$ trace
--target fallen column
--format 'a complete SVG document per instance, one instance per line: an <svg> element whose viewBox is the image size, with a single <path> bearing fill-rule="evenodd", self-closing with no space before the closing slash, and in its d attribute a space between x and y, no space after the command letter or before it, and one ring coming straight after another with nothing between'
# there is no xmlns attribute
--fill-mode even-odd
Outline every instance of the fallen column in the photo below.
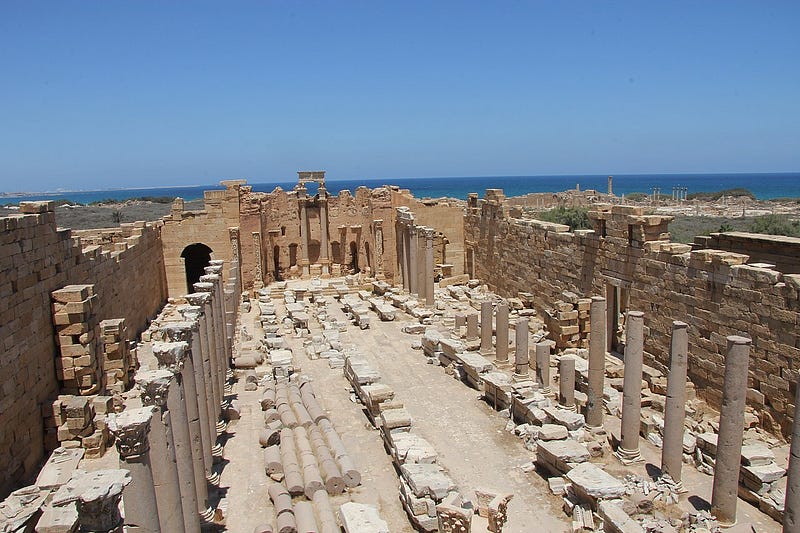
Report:
<svg viewBox="0 0 800 533"><path fill-rule="evenodd" d="M667 390L664 413L664 433L661 466L662 473L669 475L676 484L679 491L683 490L681 474L683 455L683 441L685 418L688 343L688 324L678 321L673 321L670 349L670 365L667 381Z"/></svg>
<svg viewBox="0 0 800 533"><path fill-rule="evenodd" d="M738 495L738 486L742 448L750 346L751 339L739 336L727 336L727 354L726 352L722 403L720 414L711 504L711 512L722 526L729 526L735 524Z"/></svg>
<svg viewBox="0 0 800 533"><path fill-rule="evenodd" d="M586 416L586 424L588 428L597 431L602 428L604 419L604 405L603 401L604 393L605 361L606 343L605 339L606 323L606 299L595 295L591 301L590 316L590 325L591 329L588 368L588 386Z"/></svg>
<svg viewBox="0 0 800 533"><path fill-rule="evenodd" d="M528 378L529 354L528 352L529 348L529 322L528 318L520 318L516 320L515 331L515 363L514 380L523 380Z"/></svg>
<svg viewBox="0 0 800 533"><path fill-rule="evenodd" d="M507 302L503 302L498 305L496 313L496 344L495 348L496 358L496 362L501 365L508 363L509 343L509 308Z"/></svg>
<svg viewBox="0 0 800 533"><path fill-rule="evenodd" d="M643 313L638 311L629 311L627 315L626 328L626 342L624 358L624 370L621 442L616 453L617 457L625 464L640 461L639 439L641 408L641 395L643 352Z"/></svg>

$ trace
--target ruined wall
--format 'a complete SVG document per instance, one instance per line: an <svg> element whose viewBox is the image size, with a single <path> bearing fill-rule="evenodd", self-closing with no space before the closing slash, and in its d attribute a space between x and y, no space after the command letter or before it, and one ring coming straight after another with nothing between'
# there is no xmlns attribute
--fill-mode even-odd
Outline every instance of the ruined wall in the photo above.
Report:
<svg viewBox="0 0 800 533"><path fill-rule="evenodd" d="M474 258L476 274L501 295L517 296L520 291L528 293L540 314L550 310L565 290L584 297L595 295L607 296L609 288L620 287L626 296L619 310L643 310L648 333L645 343L646 356L651 364L664 371L668 362L668 349L672 320L682 320L689 324L690 348L689 375L708 402L717 407L720 403L727 335L738 334L752 337L753 345L748 383L748 402L759 411L763 427L788 434L794 407L795 384L800 357L800 306L798 299L800 276L745 264L748 256L725 251L691 250L689 246L668 242L664 229L669 218L643 216L640 209L623 206L592 213L595 229L569 233L566 226L535 221L509 218L501 194L487 192L487 199L471 206L465 217L466 238Z"/></svg>
<svg viewBox="0 0 800 533"><path fill-rule="evenodd" d="M800 238L796 238L773 235L756 234L744 232L728 232L724 233L713 233L708 236L695 236L695 243L698 247L723 250L749 255L751 263L759 262L773 264L778 271L785 273L800 273Z"/></svg>
<svg viewBox="0 0 800 533"><path fill-rule="evenodd" d="M5 450L0 456L0 499L34 473L44 454L43 408L47 408L59 391L55 368L56 349L50 292L69 284L94 283L98 297L97 318L125 318L133 335L144 328L148 316L154 315L166 297L159 231L156 226L142 223L126 225L116 238L106 238L106 251L99 245L91 245L83 252L80 238L74 238L69 229L57 229L53 204L49 202L23 203L20 214L0 219L0 449Z"/></svg>

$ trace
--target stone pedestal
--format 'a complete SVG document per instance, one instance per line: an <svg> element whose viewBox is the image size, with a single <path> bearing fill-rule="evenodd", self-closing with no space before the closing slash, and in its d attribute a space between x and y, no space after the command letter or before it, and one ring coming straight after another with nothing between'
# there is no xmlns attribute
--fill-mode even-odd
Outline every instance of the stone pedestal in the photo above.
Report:
<svg viewBox="0 0 800 533"><path fill-rule="evenodd" d="M674 321L672 327L669 368L667 382L667 390L664 414L665 422L661 466L662 473L668 474L677 484L678 490L682 490L681 474L683 454L683 441L685 418L688 343L688 326L685 322Z"/></svg>
<svg viewBox="0 0 800 533"><path fill-rule="evenodd" d="M496 344L495 348L496 358L496 362L501 365L508 364L509 342L509 308L507 303L503 302L497 305L496 318Z"/></svg>
<svg viewBox="0 0 800 533"><path fill-rule="evenodd" d="M481 334L480 352L485 355L492 352L493 321L492 314L492 303L488 301L481 302L481 314L480 318L481 322L480 326Z"/></svg>
<svg viewBox="0 0 800 533"><path fill-rule="evenodd" d="M592 298L590 310L590 325L591 329L588 368L588 385L586 415L586 424L590 429L597 430L603 426L604 418L604 405L603 401L604 395L605 362L606 344L605 338L606 324L606 299L596 296Z"/></svg>
<svg viewBox="0 0 800 533"><path fill-rule="evenodd" d="M626 328L626 342L624 358L624 370L621 443L617 451L617 457L624 463L630 463L642 460L639 448L639 439L641 408L641 395L643 352L643 313L638 311L629 311L627 315Z"/></svg>
<svg viewBox="0 0 800 533"><path fill-rule="evenodd" d="M559 362L559 405L565 409L575 410L575 359L570 356L562 356Z"/></svg>
<svg viewBox="0 0 800 533"><path fill-rule="evenodd" d="M463 313L456 313L454 318L456 331L460 328L466 326L466 315Z"/></svg>
<svg viewBox="0 0 800 533"><path fill-rule="evenodd" d="M515 339L516 343L515 350L515 364L514 379L528 379L529 352L528 354L529 344L528 340L529 328L529 322L528 318L520 318L516 320L515 331Z"/></svg>
<svg viewBox="0 0 800 533"><path fill-rule="evenodd" d="M478 313L469 313L466 318L466 326L467 330L466 335L466 341L475 341L478 337Z"/></svg>
<svg viewBox="0 0 800 533"><path fill-rule="evenodd" d="M786 493L785 497L783 529L785 533L800 531L800 383L797 383L796 389L797 389L791 442L787 475Z"/></svg>
<svg viewBox="0 0 800 533"><path fill-rule="evenodd" d="M540 387L543 394L550 394L551 390L550 385L550 342L544 341L546 342L540 342L535 345L536 371L536 380Z"/></svg>
<svg viewBox="0 0 800 533"><path fill-rule="evenodd" d="M130 472L131 482L124 494L125 504L125 525L128 531L142 533L158 533L160 529L157 500L150 456L149 435L151 420L157 408L151 406L129 409L118 415L110 415L108 427L115 437L116 445L119 455L120 468Z"/></svg>
<svg viewBox="0 0 800 533"><path fill-rule="evenodd" d="M735 525L738 494L738 485L743 437L750 346L752 340L739 336L728 336L723 387L723 394L719 425L712 494L711 512L722 526Z"/></svg>

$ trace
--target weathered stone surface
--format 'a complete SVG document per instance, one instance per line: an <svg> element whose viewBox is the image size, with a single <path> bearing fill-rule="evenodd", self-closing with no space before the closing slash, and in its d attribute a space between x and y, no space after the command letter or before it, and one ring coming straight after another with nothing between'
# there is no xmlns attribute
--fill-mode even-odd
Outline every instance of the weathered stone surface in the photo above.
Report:
<svg viewBox="0 0 800 533"><path fill-rule="evenodd" d="M599 499L622 498L625 494L625 487L623 483L616 478L606 472L602 468L590 463L581 463L569 471L566 475L567 479L571 482L577 495L591 502Z"/></svg>
<svg viewBox="0 0 800 533"><path fill-rule="evenodd" d="M380 516L376 507L370 505L348 502L340 506L339 513L343 527L346 533L390 533L388 525Z"/></svg>

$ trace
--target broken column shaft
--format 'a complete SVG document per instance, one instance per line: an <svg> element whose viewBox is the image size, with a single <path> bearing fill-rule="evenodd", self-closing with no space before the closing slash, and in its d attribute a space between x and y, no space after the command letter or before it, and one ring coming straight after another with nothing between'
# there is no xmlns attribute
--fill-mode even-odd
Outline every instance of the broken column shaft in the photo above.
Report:
<svg viewBox="0 0 800 533"><path fill-rule="evenodd" d="M567 409L575 410L575 359L570 356L562 356L559 362L559 405Z"/></svg>
<svg viewBox="0 0 800 533"><path fill-rule="evenodd" d="M507 303L503 302L497 305L496 318L496 344L495 348L496 356L496 361L501 364L505 364L508 362L509 342L509 308Z"/></svg>
<svg viewBox="0 0 800 533"><path fill-rule="evenodd" d="M550 382L550 342L544 341L535 344L536 379L541 389L542 393L547 394L551 393Z"/></svg>
<svg viewBox="0 0 800 533"><path fill-rule="evenodd" d="M483 301L481 304L480 320L481 320L480 328L481 332L480 352L483 354L489 354L492 350L493 321L492 316L492 303L489 301Z"/></svg>
<svg viewBox="0 0 800 533"><path fill-rule="evenodd" d="M639 442L641 407L641 395L643 352L643 313L638 311L628 311L626 325L626 342L624 358L624 368L621 443L617 451L618 457L624 462L633 462L641 459L639 447Z"/></svg>
<svg viewBox="0 0 800 533"><path fill-rule="evenodd" d="M528 374L529 356L528 350L529 348L528 338L529 328L529 322L528 318L520 318L516 320L515 329L515 339L516 343L515 350L515 368L514 375L518 378L527 378Z"/></svg>
<svg viewBox="0 0 800 533"><path fill-rule="evenodd" d="M661 466L662 473L668 474L678 485L679 490L682 490L681 474L683 455L683 441L685 418L688 342L688 325L680 321L673 321L670 349L670 364L667 381L667 390L664 413L664 433Z"/></svg>
<svg viewBox="0 0 800 533"><path fill-rule="evenodd" d="M591 326L588 368L588 385L586 415L586 425L590 428L597 430L603 426L604 418L604 405L603 401L604 389L605 358L606 304L605 298L596 296L592 298L590 312L590 328Z"/></svg>

